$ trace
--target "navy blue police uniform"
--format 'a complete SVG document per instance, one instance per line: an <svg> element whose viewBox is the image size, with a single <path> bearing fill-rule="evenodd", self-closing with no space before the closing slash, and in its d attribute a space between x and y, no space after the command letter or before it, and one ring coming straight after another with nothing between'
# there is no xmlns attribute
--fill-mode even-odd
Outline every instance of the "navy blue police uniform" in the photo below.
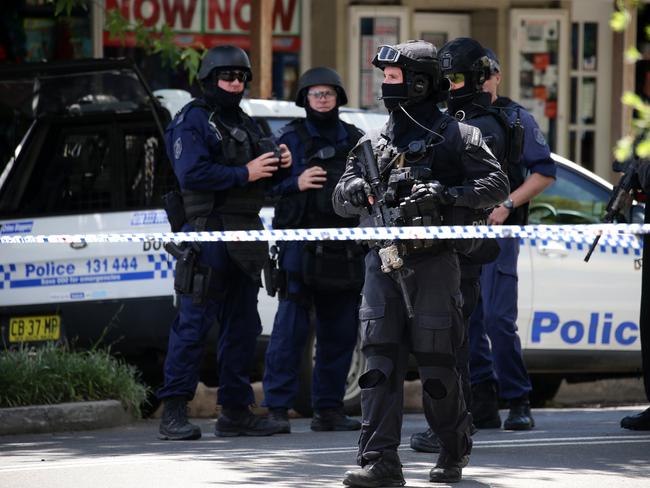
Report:
<svg viewBox="0 0 650 488"><path fill-rule="evenodd" d="M523 361L520 339L516 331L518 290L517 263L520 243L518 239L498 239L500 250L497 260L482 267L481 283L482 296L470 322L470 363L471 381L473 385L497 380L501 399L510 400L527 396L532 389L529 377ZM554 178L556 174L556 166L551 157L550 150L536 121L524 108L506 97L499 97L494 105L507 119L512 126L518 118L524 129L524 136L520 161L508 161L508 173L512 191L518 187L529 173L535 173ZM524 225L527 221L528 205L517 207L506 220L505 225Z"/></svg>
<svg viewBox="0 0 650 488"><path fill-rule="evenodd" d="M225 242L200 242L200 262L212 269L213 277L210 284L211 297L203 304L193 304L193 296L181 295L179 313L172 325L165 367L165 383L158 393L159 399L176 396L192 398L198 385L200 363L205 344L204 340L210 328L218 321L220 325L218 348L218 372L219 378L218 403L225 407L240 407L254 404L254 397L249 378L249 368L253 360L256 338L261 332L261 324L257 310L258 280L250 268L246 270L231 257ZM199 192L215 192L215 200L225 203L229 190L245 188L248 184L248 172L245 165L227 165L223 150L223 135L205 107L190 102L172 121L165 134L166 147L181 189ZM211 230L225 230L220 211L216 208L200 216L212 220ZM255 209L262 201L252 202L248 220L258 219ZM182 231L197 231L195 222L190 221L183 226ZM246 125L254 137L260 135L252 121ZM243 164L255 157L252 153ZM242 118L248 117L242 111Z"/></svg>
<svg viewBox="0 0 650 488"><path fill-rule="evenodd" d="M264 382L265 405L272 409L289 409L294 407L298 388L298 375L305 345L310 335L310 310L312 302L315 310L316 357L313 373L311 405L315 411L342 408L346 380L358 334L357 315L360 288L363 280L361 248L354 243L323 242L313 243L287 241L279 244L279 266L285 277L280 294L279 305L266 355ZM321 134L311 120L295 120L284 128L278 141L288 146L294 158L291 174L272 189L282 198L275 208L274 228L321 228L354 226L357 222L336 216L331 204L332 191L343 172L348 153L362 135L360 130L339 120L335 124L331 139ZM339 254L341 260L330 261L317 271L319 276L306 276L315 270L305 269L305 261L318 248L327 252L332 245L341 250L352 249L353 255ZM298 190L298 178L307 168L318 165L327 171L327 181L321 189ZM341 278L331 286L314 284L312 279L334 279L338 274ZM333 149L325 160L321 157L325 148ZM355 270L352 277L347 274L349 265Z"/></svg>

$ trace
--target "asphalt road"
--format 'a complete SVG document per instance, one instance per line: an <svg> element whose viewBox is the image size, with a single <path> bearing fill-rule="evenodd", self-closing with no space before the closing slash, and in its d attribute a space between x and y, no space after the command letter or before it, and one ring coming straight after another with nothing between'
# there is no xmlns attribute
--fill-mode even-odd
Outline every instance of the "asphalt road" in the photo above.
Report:
<svg viewBox="0 0 650 488"><path fill-rule="evenodd" d="M141 421L126 427L80 433L0 437L0 488L45 487L87 488L248 487L264 486L306 488L341 486L344 470L354 467L357 433L314 433L309 430L309 419L292 420L292 434L261 438L218 438L213 435L214 420L199 419L204 435L200 441L178 442L161 441L156 438L157 420ZM650 432L631 432L619 428L618 422L627 412L638 411L639 407L594 409L547 409L535 411L537 426L533 431L516 433L497 430L488 430L477 432L470 465L464 470L464 479L457 487L534 487L562 486L578 488L650 487ZM420 413L405 416L402 444L399 451L408 487L436 486L428 482L428 472L434 461L434 455L412 452L408 446L409 435L426 427Z"/></svg>

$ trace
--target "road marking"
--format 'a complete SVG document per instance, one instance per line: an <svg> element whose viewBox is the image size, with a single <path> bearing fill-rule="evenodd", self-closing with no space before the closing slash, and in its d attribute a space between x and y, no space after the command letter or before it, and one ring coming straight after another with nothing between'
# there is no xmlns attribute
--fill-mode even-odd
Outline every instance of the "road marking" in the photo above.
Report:
<svg viewBox="0 0 650 488"><path fill-rule="evenodd" d="M237 459L248 458L259 458L261 453L267 458L290 457L300 457L306 455L337 454L353 453L357 451L356 446L344 447L293 449L280 450L276 447L268 451L261 449L229 449L181 455L174 455L162 453L158 454L130 455L113 457L105 459L66 461L51 460L47 461L28 461L27 463L4 466L0 466L0 473L56 469L83 468L113 465L125 465L175 461L199 460L205 458L215 461L226 461L231 457L236 455ZM513 439L474 441L474 447L481 449L533 447L546 447L580 445L598 445L650 443L650 435L633 435L629 436L605 436ZM410 451L409 445L405 443L400 445L400 451Z"/></svg>

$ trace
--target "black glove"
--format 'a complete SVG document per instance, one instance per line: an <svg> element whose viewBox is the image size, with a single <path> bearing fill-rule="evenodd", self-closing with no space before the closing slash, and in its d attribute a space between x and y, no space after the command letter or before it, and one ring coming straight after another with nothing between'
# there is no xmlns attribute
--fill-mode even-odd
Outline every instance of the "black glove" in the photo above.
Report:
<svg viewBox="0 0 650 488"><path fill-rule="evenodd" d="M347 181L344 185L341 194L346 201L357 207L366 207L368 203L369 186L363 178L359 177L355 177Z"/></svg>
<svg viewBox="0 0 650 488"><path fill-rule="evenodd" d="M437 203L444 205L453 205L457 197L445 186L438 181L434 180L426 183L419 183L413 186L412 190L411 199L416 202L426 199L432 199Z"/></svg>

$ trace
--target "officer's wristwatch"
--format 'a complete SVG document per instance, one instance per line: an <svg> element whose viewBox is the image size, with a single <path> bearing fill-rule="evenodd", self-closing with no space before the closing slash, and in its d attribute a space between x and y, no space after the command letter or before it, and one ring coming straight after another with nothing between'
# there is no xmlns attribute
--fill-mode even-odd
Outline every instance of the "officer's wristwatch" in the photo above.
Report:
<svg viewBox="0 0 650 488"><path fill-rule="evenodd" d="M509 198L505 200L501 205L502 206L508 210L511 214L514 209L514 204L511 198Z"/></svg>

